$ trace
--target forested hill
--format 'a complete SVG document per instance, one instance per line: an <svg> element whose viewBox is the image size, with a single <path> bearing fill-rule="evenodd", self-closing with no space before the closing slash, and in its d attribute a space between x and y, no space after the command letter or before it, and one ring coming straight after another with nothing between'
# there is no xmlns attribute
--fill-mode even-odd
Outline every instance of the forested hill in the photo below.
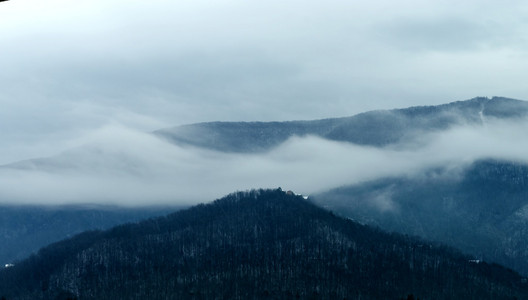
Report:
<svg viewBox="0 0 528 300"><path fill-rule="evenodd" d="M82 299L252 299L256 298L283 299L291 298L354 299L400 299L411 294L422 299L511 299L528 297L528 287L518 274L499 266L473 262L454 251L398 235L390 235L339 217L312 204L302 198L279 190L239 192L207 205L201 205L163 217L148 220L138 224L123 225L107 231L88 232L44 248L35 255L13 267L3 269L0 273L0 294L9 299L77 298Z"/></svg>
<svg viewBox="0 0 528 300"><path fill-rule="evenodd" d="M361 145L382 146L410 140L418 137L422 134L434 131L447 129L453 126L470 124L479 125L487 118L504 119L512 119L528 116L528 102L500 97L487 98L482 96L468 100L455 102L442 105L413 107L402 109L371 111L349 117L307 121L269 122L214 122L193 124L158 130L155 134L177 144L196 146L216 150L230 152L256 152L265 151L279 145L292 136L301 136L312 135L331 140L348 142Z"/></svg>

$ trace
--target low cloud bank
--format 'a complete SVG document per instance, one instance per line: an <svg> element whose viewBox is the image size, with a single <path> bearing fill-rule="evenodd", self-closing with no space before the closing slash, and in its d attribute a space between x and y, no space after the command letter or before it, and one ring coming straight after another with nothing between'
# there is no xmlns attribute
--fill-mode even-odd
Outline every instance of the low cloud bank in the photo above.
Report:
<svg viewBox="0 0 528 300"><path fill-rule="evenodd" d="M400 145L382 148L369 147L330 141L315 137L294 137L273 150L263 154L236 154L211 151L190 147L177 146L151 135L118 126L105 127L85 137L85 146L69 150L55 157L16 163L0 168L0 203L23 204L65 204L80 203L113 204L131 206L162 205L170 204L181 205L210 201L234 191L255 188L273 188L280 187L307 195L332 188L388 176L419 176L432 167L445 167L449 176L454 176L465 166L478 159L489 158L512 160L528 164L528 140L525 136L528 131L528 121L510 122L490 121L484 126L466 126L424 135L420 144Z"/></svg>

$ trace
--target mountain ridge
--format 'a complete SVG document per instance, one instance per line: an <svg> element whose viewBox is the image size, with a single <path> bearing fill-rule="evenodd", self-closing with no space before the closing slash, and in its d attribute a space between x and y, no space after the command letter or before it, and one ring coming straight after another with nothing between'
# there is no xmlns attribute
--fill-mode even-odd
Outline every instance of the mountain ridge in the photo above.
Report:
<svg viewBox="0 0 528 300"><path fill-rule="evenodd" d="M366 112L347 117L323 119L308 121L262 122L208 122L185 125L158 130L152 133L179 145L188 145L221 151L238 153L267 151L294 136L312 135L335 141L343 141L360 145L383 146L397 143L406 139L412 139L425 131L446 129L454 125L475 124L481 123L483 117L502 118L514 118L528 115L528 102L524 101L501 97L488 98L484 97L477 97L472 99L433 106L418 106L400 109L378 110Z"/></svg>
<svg viewBox="0 0 528 300"><path fill-rule="evenodd" d="M150 134L181 146L190 146L225 152L242 153L258 153L267 151L294 136L306 136L311 135L334 141L348 142L363 145L380 147L411 139L427 130L442 130L454 125L463 125L465 121L474 124L482 123L482 117L503 118L514 118L528 116L528 101L519 100L510 98L495 96L491 98L479 97L437 105L416 106L384 110L375 110L360 113L352 116L311 120L275 121L268 122L260 121L237 122L219 121L194 123L155 130ZM52 157L48 157L27 159L6 164L0 165L0 169L37 169L45 166ZM432 116L436 117L432 120L425 119ZM403 133L407 129L409 133ZM59 165L54 167L65 167Z"/></svg>

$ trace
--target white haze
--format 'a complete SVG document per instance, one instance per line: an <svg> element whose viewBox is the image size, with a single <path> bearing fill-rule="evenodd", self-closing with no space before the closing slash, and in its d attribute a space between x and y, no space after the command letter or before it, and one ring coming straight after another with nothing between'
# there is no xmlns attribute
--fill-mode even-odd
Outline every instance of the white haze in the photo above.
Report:
<svg viewBox="0 0 528 300"><path fill-rule="evenodd" d="M190 147L177 146L151 135L117 125L107 126L75 142L86 144L48 159L24 162L0 168L0 199L1 203L32 204L55 204L78 203L113 204L130 206L161 205L184 205L210 201L234 191L255 188L273 188L280 187L307 195L340 186L388 176L420 176L427 169L439 166L455 171L446 173L452 177L465 166L478 159L485 158L505 159L528 163L528 139L524 138L528 130L528 121L506 122L491 120L484 126L463 126L421 137L420 146L398 146L379 148L325 140L317 137L293 137L270 152L259 154L238 154L217 152Z"/></svg>

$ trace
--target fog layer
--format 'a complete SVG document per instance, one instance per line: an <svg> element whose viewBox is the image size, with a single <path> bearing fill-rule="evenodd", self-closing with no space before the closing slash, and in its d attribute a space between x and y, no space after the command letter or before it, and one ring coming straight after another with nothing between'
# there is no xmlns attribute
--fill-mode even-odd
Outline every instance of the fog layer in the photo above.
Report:
<svg viewBox="0 0 528 300"><path fill-rule="evenodd" d="M162 204L191 204L210 201L233 191L255 188L273 188L280 187L307 195L340 186L388 176L420 176L431 168L442 167L445 172L442 176L457 176L464 167L477 159L490 158L513 160L528 164L528 140L524 137L528 129L528 121L506 122L490 120L483 126L463 126L422 136L419 143L376 148L331 141L315 137L294 137L269 152L258 154L237 154L212 151L198 148L177 146L150 134L115 125L102 128L79 139L85 144L53 157L16 163L0 168L0 199L1 203L32 204L99 203L135 206Z"/></svg>

